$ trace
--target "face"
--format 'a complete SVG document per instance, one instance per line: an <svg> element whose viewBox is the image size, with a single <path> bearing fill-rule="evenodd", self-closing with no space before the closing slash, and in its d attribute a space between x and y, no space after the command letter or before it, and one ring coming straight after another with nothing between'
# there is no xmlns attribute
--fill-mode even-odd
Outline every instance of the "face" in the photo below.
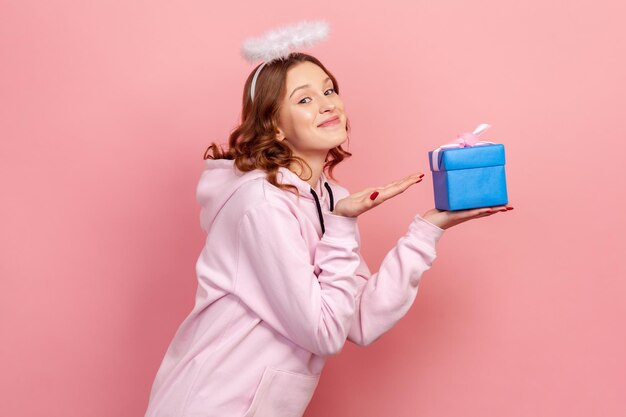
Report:
<svg viewBox="0 0 626 417"><path fill-rule="evenodd" d="M282 141L288 145L296 156L307 158L319 156L324 160L329 150L340 145L347 139L346 124L343 101L335 91L332 81L320 67L310 62L306 61L294 66L288 70L286 81L286 91L281 104L279 115L277 140Z"/></svg>

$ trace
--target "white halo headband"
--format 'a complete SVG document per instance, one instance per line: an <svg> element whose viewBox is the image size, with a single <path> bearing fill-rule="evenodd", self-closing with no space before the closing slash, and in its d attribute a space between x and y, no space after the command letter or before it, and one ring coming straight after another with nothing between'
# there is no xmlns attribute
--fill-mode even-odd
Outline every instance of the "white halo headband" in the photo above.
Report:
<svg viewBox="0 0 626 417"><path fill-rule="evenodd" d="M250 90L251 102L253 99L257 80L262 68L267 64L274 60L287 57L293 50L306 46L311 46L321 41L326 39L329 32L329 23L321 21L304 21L293 25L280 27L265 33L261 38L249 38L244 41L241 51L244 58L248 61L253 63L259 60L265 61L257 69L252 80Z"/></svg>

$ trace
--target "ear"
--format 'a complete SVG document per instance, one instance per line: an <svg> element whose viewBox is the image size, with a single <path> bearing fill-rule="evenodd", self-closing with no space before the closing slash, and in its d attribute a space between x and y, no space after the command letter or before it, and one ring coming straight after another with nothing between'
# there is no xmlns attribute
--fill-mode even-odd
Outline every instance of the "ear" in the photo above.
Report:
<svg viewBox="0 0 626 417"><path fill-rule="evenodd" d="M276 136L276 140L280 142L282 142L285 138L285 134L283 130L279 127L277 129Z"/></svg>

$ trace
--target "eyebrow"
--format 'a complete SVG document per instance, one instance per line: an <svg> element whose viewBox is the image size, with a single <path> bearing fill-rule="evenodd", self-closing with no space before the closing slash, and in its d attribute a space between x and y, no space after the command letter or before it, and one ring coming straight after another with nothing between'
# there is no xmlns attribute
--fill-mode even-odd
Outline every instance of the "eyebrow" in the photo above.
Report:
<svg viewBox="0 0 626 417"><path fill-rule="evenodd" d="M306 84L298 87L293 90L289 97L290 99L293 95L297 90L305 88L310 87L310 84ZM328 77L322 82L325 83L330 80L330 77Z"/></svg>

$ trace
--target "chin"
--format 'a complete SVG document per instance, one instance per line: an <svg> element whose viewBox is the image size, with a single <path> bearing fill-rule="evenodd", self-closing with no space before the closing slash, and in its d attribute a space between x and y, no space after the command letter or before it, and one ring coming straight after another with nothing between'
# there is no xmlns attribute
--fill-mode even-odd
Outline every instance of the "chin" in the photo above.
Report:
<svg viewBox="0 0 626 417"><path fill-rule="evenodd" d="M335 148L342 145L343 144L347 141L347 137L346 137L339 141L336 141L334 146L331 149Z"/></svg>

